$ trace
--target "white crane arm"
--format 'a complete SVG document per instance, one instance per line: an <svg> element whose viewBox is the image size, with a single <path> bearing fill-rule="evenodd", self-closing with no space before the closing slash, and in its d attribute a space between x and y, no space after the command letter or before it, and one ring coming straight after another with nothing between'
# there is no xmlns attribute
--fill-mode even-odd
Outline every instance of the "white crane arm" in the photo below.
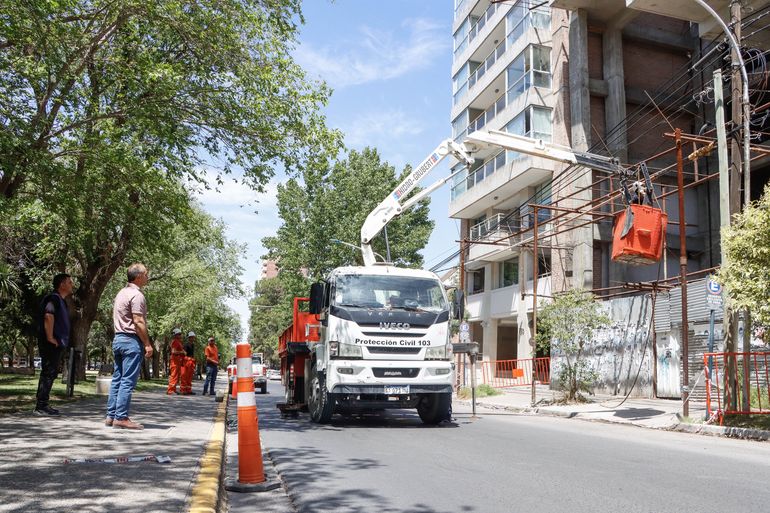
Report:
<svg viewBox="0 0 770 513"><path fill-rule="evenodd" d="M477 131L468 135L464 141L464 145L472 151L478 151L481 147L490 146L514 151L565 163L580 165L594 169L598 169L614 173L624 171L617 159L586 152L575 151L569 147L510 133L490 130L491 131Z"/></svg>
<svg viewBox="0 0 770 513"><path fill-rule="evenodd" d="M401 199L407 196L432 169L447 156L451 154L457 159L469 165L473 164L473 159L463 145L455 143L452 139L447 139L438 145L435 150L410 173L367 217L361 229L361 249L365 266L369 266L375 264L375 257L371 245L373 238L382 231L387 224L395 217L415 204L452 178L454 174L437 182L402 204Z"/></svg>

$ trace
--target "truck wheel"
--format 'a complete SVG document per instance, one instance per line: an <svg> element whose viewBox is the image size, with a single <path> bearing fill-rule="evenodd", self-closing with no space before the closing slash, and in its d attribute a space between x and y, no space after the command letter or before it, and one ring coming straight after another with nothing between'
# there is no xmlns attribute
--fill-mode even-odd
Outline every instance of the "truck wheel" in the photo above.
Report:
<svg viewBox="0 0 770 513"><path fill-rule="evenodd" d="M260 388L260 393L262 394L266 394L267 392L267 387L266 383L264 384L262 384Z"/></svg>
<svg viewBox="0 0 770 513"><path fill-rule="evenodd" d="M311 371L310 396L308 399L308 406L311 418L313 422L321 424L328 423L331 419L333 413L334 403L333 397L327 391L324 376L318 373L314 364Z"/></svg>
<svg viewBox="0 0 770 513"><path fill-rule="evenodd" d="M423 423L433 425L437 424L444 420L448 420L451 403L451 394L447 393L441 393L439 394L425 394L418 404L417 409L419 415Z"/></svg>

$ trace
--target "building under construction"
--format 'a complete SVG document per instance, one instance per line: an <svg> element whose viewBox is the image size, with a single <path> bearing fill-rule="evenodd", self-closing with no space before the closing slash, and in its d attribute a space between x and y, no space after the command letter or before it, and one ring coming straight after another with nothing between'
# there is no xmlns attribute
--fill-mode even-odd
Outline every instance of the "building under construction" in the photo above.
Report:
<svg viewBox="0 0 770 513"><path fill-rule="evenodd" d="M722 25L695 1L662 3L645 0L584 0L520 1L455 0L452 120L453 134L458 142L476 131L504 131L557 143L577 151L614 157L626 174L561 163L496 147L478 153L474 167L456 176L450 197L449 216L462 220L461 279L467 294L472 338L481 344L483 358L489 362L533 357L532 330L536 319L535 298L549 298L570 288L583 288L605 298L614 324L591 354L600 372L599 389L609 393L680 398L683 383L691 386L711 342L715 350L723 348L722 310L716 308L712 328L706 286L708 275L720 266L720 212L737 212L748 198L758 199L770 177L770 74L766 66L770 41L770 1L705 1L731 29L742 50L738 58ZM661 257L652 263L622 257L613 241L614 219L632 203L644 199L667 215ZM724 116L729 184L727 198L720 196L717 116ZM715 98L719 91L713 75L721 71L724 109L717 113ZM743 60L748 80L748 106L738 65ZM682 309L683 283L687 307ZM747 142L750 166L745 163Z"/></svg>

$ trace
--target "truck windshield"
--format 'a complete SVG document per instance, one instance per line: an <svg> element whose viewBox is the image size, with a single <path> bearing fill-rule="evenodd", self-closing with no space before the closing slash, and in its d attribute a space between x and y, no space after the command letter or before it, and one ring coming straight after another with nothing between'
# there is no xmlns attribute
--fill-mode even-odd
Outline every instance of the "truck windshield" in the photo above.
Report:
<svg viewBox="0 0 770 513"><path fill-rule="evenodd" d="M440 312L448 309L441 282L435 279L385 275L343 275L336 278L334 301L336 306L413 310L421 311Z"/></svg>

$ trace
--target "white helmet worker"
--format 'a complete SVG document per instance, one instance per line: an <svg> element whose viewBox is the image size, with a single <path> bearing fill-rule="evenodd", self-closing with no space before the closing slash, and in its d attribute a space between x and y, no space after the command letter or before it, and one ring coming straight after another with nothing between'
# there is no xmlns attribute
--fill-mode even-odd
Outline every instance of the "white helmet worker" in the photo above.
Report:
<svg viewBox="0 0 770 513"><path fill-rule="evenodd" d="M193 331L189 331L191 332L188 332L187 336L188 338L192 338L196 337L196 335Z"/></svg>

